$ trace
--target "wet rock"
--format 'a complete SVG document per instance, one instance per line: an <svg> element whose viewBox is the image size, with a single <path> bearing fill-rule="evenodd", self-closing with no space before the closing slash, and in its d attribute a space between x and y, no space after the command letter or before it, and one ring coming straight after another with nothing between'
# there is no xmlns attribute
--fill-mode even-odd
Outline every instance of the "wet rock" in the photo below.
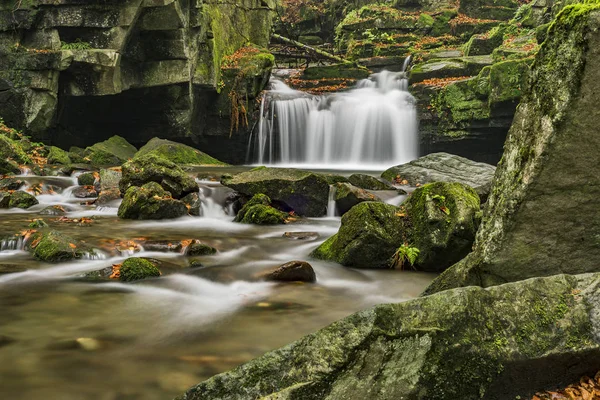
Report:
<svg viewBox="0 0 600 400"><path fill-rule="evenodd" d="M71 163L71 160L67 152L55 146L50 146L50 150L48 156L48 164L58 164L67 165Z"/></svg>
<svg viewBox="0 0 600 400"><path fill-rule="evenodd" d="M257 194L243 206L236 216L235 222L260 225L271 225L284 224L288 215L285 213L278 210L271 206L271 199L267 196L263 194Z"/></svg>
<svg viewBox="0 0 600 400"><path fill-rule="evenodd" d="M85 157L92 165L109 165L114 166L122 164L133 157L137 151L137 149L120 136L113 136L105 141L97 143L85 149Z"/></svg>
<svg viewBox="0 0 600 400"><path fill-rule="evenodd" d="M284 232L283 237L294 240L315 240L319 238L321 236L316 232Z"/></svg>
<svg viewBox="0 0 600 400"><path fill-rule="evenodd" d="M121 194L119 189L118 188L114 188L112 189L108 189L102 190L98 196L98 197L95 204L99 206L102 206L110 204L110 203L120 199L121 198Z"/></svg>
<svg viewBox="0 0 600 400"><path fill-rule="evenodd" d="M66 215L67 211L64 206L58 205L54 205L46 207L39 212L40 215L59 216L61 216Z"/></svg>
<svg viewBox="0 0 600 400"><path fill-rule="evenodd" d="M334 198L336 205L337 212L341 215L343 215L356 205L362 202L369 201L382 201L378 197L367 191L356 187L348 183L339 183L334 185L335 190L335 194Z"/></svg>
<svg viewBox="0 0 600 400"><path fill-rule="evenodd" d="M86 253L88 249L83 245L71 237L63 234L57 231L42 232L35 233L27 244L28 248L33 250L33 256L37 259L41 261L54 263L76 259L83 257Z"/></svg>
<svg viewBox="0 0 600 400"><path fill-rule="evenodd" d="M291 261L272 270L262 272L260 275L261 278L268 281L289 282L297 281L302 282L312 283L316 282L316 275L311 265L304 261Z"/></svg>
<svg viewBox="0 0 600 400"><path fill-rule="evenodd" d="M558 382L573 382L600 369L600 333L595 318L600 312L600 274L574 276L562 275L528 280L489 288L471 287L456 289L400 303L380 305L347 317L280 349L272 351L254 360L199 384L179 398L187 400L201 400L245 398L319 399L325 397L332 400L353 399L436 399L445 400L468 399L501 399L530 398L537 390L555 388ZM544 365L542 373L531 373L539 370L540 361Z"/></svg>
<svg viewBox="0 0 600 400"><path fill-rule="evenodd" d="M35 219L27 226L30 228L34 229L38 229L48 227L48 224L42 219Z"/></svg>
<svg viewBox="0 0 600 400"><path fill-rule="evenodd" d="M149 154L144 156L138 157L126 163L122 167L122 177L119 187L123 196L130 186L141 186L149 182L155 182L171 193L174 198L178 199L182 198L191 193L200 191L198 185L193 178L189 176L179 167L176 164L152 154Z"/></svg>
<svg viewBox="0 0 600 400"><path fill-rule="evenodd" d="M85 186L92 186L95 184L96 180L96 173L92 172L86 172L81 174L77 177L78 185Z"/></svg>
<svg viewBox="0 0 600 400"><path fill-rule="evenodd" d="M110 280L110 277L113 273L113 267L111 266L109 267L103 268L99 270L92 271L84 273L82 276L82 280L89 281L106 281Z"/></svg>
<svg viewBox="0 0 600 400"><path fill-rule="evenodd" d="M18 190L10 194L4 193L0 195L0 208L19 208L26 209L34 205L39 204L38 200L32 195L26 192Z"/></svg>
<svg viewBox="0 0 600 400"><path fill-rule="evenodd" d="M0 191L12 191L21 189L25 184L26 182L20 179L16 178L7 177L5 178L0 179Z"/></svg>
<svg viewBox="0 0 600 400"><path fill-rule="evenodd" d="M415 186L433 182L459 182L465 184L474 188L483 202L487 199L496 168L488 164L475 162L462 157L446 153L433 153L420 158L405 164L396 166L389 169L382 173L382 178L392 181L407 181L409 185Z"/></svg>
<svg viewBox="0 0 600 400"><path fill-rule="evenodd" d="M391 183L383 181L369 175L361 174L352 174L348 179L349 182L356 187L363 189L370 190L397 190Z"/></svg>
<svg viewBox="0 0 600 400"><path fill-rule="evenodd" d="M205 244L198 240L193 240L187 247L185 251L185 255L190 257L197 256L202 256L213 255L218 251L214 248Z"/></svg>
<svg viewBox="0 0 600 400"><path fill-rule="evenodd" d="M98 197L98 194L94 187L95 186L79 186L75 188L74 188L72 192L72 195L77 198L94 198Z"/></svg>
<svg viewBox="0 0 600 400"><path fill-rule="evenodd" d="M150 182L141 187L133 186L129 187L118 210L118 216L123 219L136 219L140 220L153 219L166 219L177 218L188 214L186 205L182 202L171 197L171 193L166 191L157 182Z"/></svg>
<svg viewBox="0 0 600 400"><path fill-rule="evenodd" d="M142 247L147 251L166 252L175 252L180 253L185 248L183 241L179 240L148 240L150 241L145 241L141 243Z"/></svg>
<svg viewBox="0 0 600 400"><path fill-rule="evenodd" d="M265 194L276 204L286 211L293 211L299 216L318 217L326 215L329 190L329 182L322 176L311 172L286 168L259 168L233 176L223 176L221 183L249 197L259 194Z"/></svg>
<svg viewBox="0 0 600 400"><path fill-rule="evenodd" d="M175 163L178 165L216 165L223 166L228 165L192 147L179 143L168 140L153 138L137 152L136 157L140 157L146 155L151 154Z"/></svg>
<svg viewBox="0 0 600 400"><path fill-rule="evenodd" d="M134 257L133 258L129 258L122 263L120 270L120 281L129 282L154 277L158 277L161 275L160 271L153 263L146 259Z"/></svg>
<svg viewBox="0 0 600 400"><path fill-rule="evenodd" d="M112 189L119 188L119 183L122 177L121 171L110 169L102 169L99 171L100 187L100 191Z"/></svg>
<svg viewBox="0 0 600 400"><path fill-rule="evenodd" d="M201 214L201 206L202 204L199 195L199 193L190 193L181 199L181 201L185 203L188 207L188 211L190 215L196 216L200 216Z"/></svg>
<svg viewBox="0 0 600 400"><path fill-rule="evenodd" d="M4 135L0 135L0 174L18 174L20 171L19 165L27 164L31 164L31 161L22 147L19 141L11 139Z"/></svg>

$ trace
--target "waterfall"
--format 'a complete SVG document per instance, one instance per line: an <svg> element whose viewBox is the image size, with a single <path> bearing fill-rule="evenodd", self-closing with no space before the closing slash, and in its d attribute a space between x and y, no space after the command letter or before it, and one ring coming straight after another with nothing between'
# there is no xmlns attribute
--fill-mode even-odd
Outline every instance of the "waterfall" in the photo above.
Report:
<svg viewBox="0 0 600 400"><path fill-rule="evenodd" d="M292 89L279 80L272 80L271 89L262 97L261 114L257 132L251 136L248 145L248 162L257 164L298 165L326 168L381 168L410 161L418 157L417 124L415 101L407 90L408 83L404 72L383 71L358 82L354 88L348 91L316 96Z"/></svg>
<svg viewBox="0 0 600 400"><path fill-rule="evenodd" d="M335 217L337 213L337 208L335 198L336 193L336 189L335 185L330 185L330 188L328 198L327 213L327 217Z"/></svg>

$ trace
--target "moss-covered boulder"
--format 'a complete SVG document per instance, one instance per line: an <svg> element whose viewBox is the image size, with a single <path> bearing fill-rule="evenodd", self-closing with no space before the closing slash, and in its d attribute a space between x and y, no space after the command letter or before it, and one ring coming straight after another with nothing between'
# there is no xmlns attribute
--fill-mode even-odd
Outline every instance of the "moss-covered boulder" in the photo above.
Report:
<svg viewBox="0 0 600 400"><path fill-rule="evenodd" d="M84 256L89 250L82 244L71 237L63 234L57 231L50 231L35 233L27 244L35 258L41 261L53 263L78 259Z"/></svg>
<svg viewBox="0 0 600 400"><path fill-rule="evenodd" d="M443 59L432 59L416 65L410 70L410 83L417 83L428 79L473 76L477 75L483 68L492 64L493 60L491 56L481 55L483 56L474 56L457 58Z"/></svg>
<svg viewBox="0 0 600 400"><path fill-rule="evenodd" d="M227 165L196 149L187 145L163 139L153 138L136 153L135 157L141 157L145 155L152 154L165 159L178 165Z"/></svg>
<svg viewBox="0 0 600 400"><path fill-rule="evenodd" d="M477 193L470 187L460 183L453 183L435 182L416 189L402 206L406 210L407 228L405 232L406 242L420 251L413 266L417 270L438 272L443 271L466 256L471 250L480 221L480 202Z"/></svg>
<svg viewBox="0 0 600 400"><path fill-rule="evenodd" d="M141 186L149 182L155 182L160 184L163 188L171 193L174 198L179 199L190 193L198 192L199 188L194 179L186 174L181 168L174 163L154 154L148 154L136 158L122 165L122 177L119 183L119 188L123 196L130 186Z"/></svg>
<svg viewBox="0 0 600 400"><path fill-rule="evenodd" d="M199 256L204 256L213 255L217 253L216 249L208 245L203 243L199 240L193 240L185 249L185 255L190 257Z"/></svg>
<svg viewBox="0 0 600 400"><path fill-rule="evenodd" d="M352 174L348 179L349 182L356 187L368 190L375 190L373 191L382 190L397 190L391 183L383 181L372 176L364 174Z"/></svg>
<svg viewBox="0 0 600 400"><path fill-rule="evenodd" d="M362 202L369 201L381 201L378 197L363 189L354 186L348 183L338 183L333 185L335 205L336 205L336 210L339 215L343 215L356 205Z"/></svg>
<svg viewBox="0 0 600 400"><path fill-rule="evenodd" d="M48 164L54 164L69 165L71 162L68 152L59 148L55 146L50 146L48 157Z"/></svg>
<svg viewBox="0 0 600 400"><path fill-rule="evenodd" d="M248 197L258 194L265 194L279 207L286 211L293 211L299 216L318 217L326 215L329 190L329 183L325 177L311 172L286 168L258 168L253 170L232 176L223 176L222 181L223 185L227 186Z"/></svg>
<svg viewBox="0 0 600 400"><path fill-rule="evenodd" d="M97 143L87 148L84 153L86 158L91 164L98 165L109 165L113 166L122 164L135 156L137 149L123 138L115 135L105 141Z"/></svg>
<svg viewBox="0 0 600 400"><path fill-rule="evenodd" d="M31 160L23 149L19 142L1 134L0 135L0 174L15 174L20 172L19 165L30 164Z"/></svg>
<svg viewBox="0 0 600 400"><path fill-rule="evenodd" d="M26 209L32 206L39 204L38 200L32 195L23 191L19 190L13 192L9 194L5 193L2 201L0 201L0 208L17 208Z"/></svg>
<svg viewBox="0 0 600 400"><path fill-rule="evenodd" d="M149 260L142 258L132 257L124 261L121 266L119 272L119 278L121 281L128 282L140 280L155 277L159 277L161 274L160 270Z"/></svg>
<svg viewBox="0 0 600 400"><path fill-rule="evenodd" d="M459 182L469 186L475 189L479 196L485 200L490 190L491 184L496 168L488 164L475 162L460 156L444 153L432 153L405 164L392 167L382 173L382 178L394 182L401 182L406 180L409 185L415 186L435 182Z"/></svg>
<svg viewBox="0 0 600 400"><path fill-rule="evenodd" d="M600 178L597 173L596 150L600 145L596 122L600 117L600 93L597 89L600 57L600 4L580 5L567 6L554 21L532 67L530 85L520 104L507 140L503 157L498 167L473 252L466 258L446 271L428 288L428 294L459 286L472 285L488 286L540 276L598 271L600 263L600 216L596 209L596 201L600 196ZM554 85L558 78L562 85Z"/></svg>
<svg viewBox="0 0 600 400"><path fill-rule="evenodd" d="M77 176L77 179L78 185L83 186L93 186L96 182L97 177L95 173L93 172L85 172Z"/></svg>
<svg viewBox="0 0 600 400"><path fill-rule="evenodd" d="M166 219L177 218L188 214L186 205L181 201L175 199L156 182L150 182L141 187L133 186L128 188L118 211L118 216L123 219L135 219L139 220L156 219Z"/></svg>
<svg viewBox="0 0 600 400"><path fill-rule="evenodd" d="M531 398L535 392L579 380L584 375L593 376L600 367L600 338L595 316L599 314L600 276L596 274L575 276L562 275L519 282L486 289L471 287L451 290L401 303L380 305L340 320L317 332L199 384L180 396L177 400L258 399L369 399L462 400Z"/></svg>
<svg viewBox="0 0 600 400"><path fill-rule="evenodd" d="M334 261L346 266L362 268L391 268L391 258L398 248L404 243L403 234L404 224L398 207L378 202L363 202L350 209L342 218L342 223L339 231L315 250L311 255L316 258Z"/></svg>
<svg viewBox="0 0 600 400"><path fill-rule="evenodd" d="M257 194L248 201L236 215L235 222L260 225L271 225L284 224L288 215L286 213L282 212L271 206L271 199L267 196L263 194Z"/></svg>

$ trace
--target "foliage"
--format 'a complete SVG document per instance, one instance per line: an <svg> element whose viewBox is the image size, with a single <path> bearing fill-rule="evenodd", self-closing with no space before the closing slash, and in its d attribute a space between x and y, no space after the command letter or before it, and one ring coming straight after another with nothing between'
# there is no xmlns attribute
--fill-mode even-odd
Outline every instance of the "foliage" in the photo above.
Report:
<svg viewBox="0 0 600 400"><path fill-rule="evenodd" d="M64 41L61 41L61 50L87 50L92 48L91 44L88 42L83 41L79 38L77 38L74 42L68 43Z"/></svg>
<svg viewBox="0 0 600 400"><path fill-rule="evenodd" d="M533 396L532 400L562 400L587 399L592 400L600 398L600 372L598 372L593 379L586 376L581 378L579 382L570 385L564 389L553 391L547 391L543 393L538 393Z"/></svg>
<svg viewBox="0 0 600 400"><path fill-rule="evenodd" d="M419 255L420 251L418 248L409 246L406 242L398 248L392 259L392 268L406 269L406 266L409 265L413 267Z"/></svg>
<svg viewBox="0 0 600 400"><path fill-rule="evenodd" d="M281 16L281 20L283 23L296 24L303 20L307 14L319 15L325 13L325 4L320 0L282 0L281 4L282 4L284 11L283 15Z"/></svg>

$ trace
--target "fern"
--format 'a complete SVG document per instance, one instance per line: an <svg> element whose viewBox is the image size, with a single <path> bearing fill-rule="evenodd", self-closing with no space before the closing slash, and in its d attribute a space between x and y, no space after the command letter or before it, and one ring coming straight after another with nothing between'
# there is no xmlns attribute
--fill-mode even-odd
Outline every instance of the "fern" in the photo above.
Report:
<svg viewBox="0 0 600 400"><path fill-rule="evenodd" d="M406 269L407 265L410 265L414 270L414 266L420 253L419 249L415 247L412 247L405 243L401 246L397 250L392 258L392 268Z"/></svg>
<svg viewBox="0 0 600 400"><path fill-rule="evenodd" d="M79 38L78 38L73 42L69 43L62 41L61 42L61 50L87 50L92 48L91 44L89 42L85 42L83 41Z"/></svg>

